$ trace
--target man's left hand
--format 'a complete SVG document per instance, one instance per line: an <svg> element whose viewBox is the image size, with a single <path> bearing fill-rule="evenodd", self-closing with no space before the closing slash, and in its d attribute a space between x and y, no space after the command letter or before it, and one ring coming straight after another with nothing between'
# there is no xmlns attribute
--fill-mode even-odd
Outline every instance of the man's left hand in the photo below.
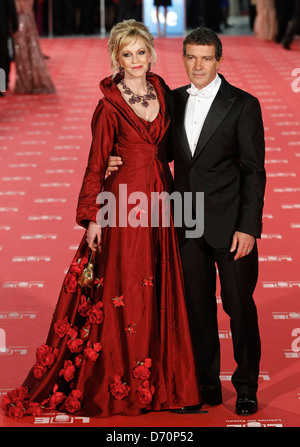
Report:
<svg viewBox="0 0 300 447"><path fill-rule="evenodd" d="M109 159L107 168L106 172L106 176L110 176L113 171L117 171L118 170L118 166L122 165L122 161L121 157L115 156L110 156Z"/></svg>
<svg viewBox="0 0 300 447"><path fill-rule="evenodd" d="M231 247L230 252L234 252L236 249L236 253L234 259L235 260L236 260L242 257L246 256L250 254L253 248L255 242L255 238L251 235L237 231L236 231L233 236L232 244Z"/></svg>

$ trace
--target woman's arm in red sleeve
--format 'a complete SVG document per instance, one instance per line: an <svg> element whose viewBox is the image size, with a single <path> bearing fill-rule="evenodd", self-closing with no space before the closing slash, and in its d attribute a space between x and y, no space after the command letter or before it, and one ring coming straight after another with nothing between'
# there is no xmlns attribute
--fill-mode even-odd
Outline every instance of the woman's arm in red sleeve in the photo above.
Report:
<svg viewBox="0 0 300 447"><path fill-rule="evenodd" d="M79 196L76 217L77 224L87 228L90 221L96 222L96 216L100 206L96 203L96 199L102 188L109 156L113 148L116 133L115 128L115 122L114 115L110 109L110 106L105 99L101 99L93 115L91 127L92 127L92 141L88 161Z"/></svg>

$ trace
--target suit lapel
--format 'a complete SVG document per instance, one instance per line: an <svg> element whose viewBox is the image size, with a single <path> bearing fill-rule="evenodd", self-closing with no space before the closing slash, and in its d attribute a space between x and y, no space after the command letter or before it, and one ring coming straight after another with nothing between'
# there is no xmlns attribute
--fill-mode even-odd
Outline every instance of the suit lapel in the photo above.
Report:
<svg viewBox="0 0 300 447"><path fill-rule="evenodd" d="M205 120L203 126L202 130L199 137L196 149L192 158L193 163L204 148L207 143L215 131L230 109L235 101L236 96L232 96L231 91L230 85L225 80L222 75L218 75L222 78L222 82L219 90L213 102Z"/></svg>
<svg viewBox="0 0 300 447"><path fill-rule="evenodd" d="M174 111L176 115L175 126L176 124L176 132L179 138L180 143L189 161L193 160L192 159L192 155L189 146L184 124L185 116L185 112L187 100L189 95L185 90L191 85L186 85L188 86L183 87L178 90L178 94L175 100L175 109Z"/></svg>
<svg viewBox="0 0 300 447"><path fill-rule="evenodd" d="M176 130L180 143L189 161L193 163L202 151L209 140L232 106L235 101L236 97L232 91L232 87L230 85L220 73L219 75L222 81L220 88L213 102L206 118L200 135L198 141L196 149L193 156L192 156L187 137L184 124L185 118L185 112L187 100L189 95L186 91L190 84L180 88L175 91L174 116L176 116L175 122Z"/></svg>

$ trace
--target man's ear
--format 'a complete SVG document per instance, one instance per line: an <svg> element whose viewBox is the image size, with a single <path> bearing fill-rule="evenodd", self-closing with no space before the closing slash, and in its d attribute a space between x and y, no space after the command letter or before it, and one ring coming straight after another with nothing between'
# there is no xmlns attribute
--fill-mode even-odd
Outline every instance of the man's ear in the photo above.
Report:
<svg viewBox="0 0 300 447"><path fill-rule="evenodd" d="M220 59L218 60L220 61L216 61L218 62L217 70L219 70L222 64L224 59L222 55Z"/></svg>

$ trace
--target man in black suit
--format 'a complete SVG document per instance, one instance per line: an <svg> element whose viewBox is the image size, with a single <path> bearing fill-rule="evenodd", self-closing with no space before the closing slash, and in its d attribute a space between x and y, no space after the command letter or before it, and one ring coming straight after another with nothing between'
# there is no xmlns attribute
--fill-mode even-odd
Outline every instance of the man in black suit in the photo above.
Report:
<svg viewBox="0 0 300 447"><path fill-rule="evenodd" d="M197 192L204 192L204 232L201 238L186 237L187 227L178 228L178 232L185 283L187 308L204 402L214 405L222 402L222 396L220 378L220 350L218 333L216 295L216 265L219 274L223 307L230 319L235 361L238 365L231 379L237 392L236 413L243 415L253 414L257 409L257 389L261 349L256 307L252 296L256 285L258 273L258 257L256 239L260 237L262 229L262 215L266 177L264 166L265 145L263 124L259 102L254 96L231 85L218 72L222 63L222 44L216 33L207 28L197 28L186 37L183 47L183 61L191 84L174 90L170 96L169 107L171 118L171 145L174 161L174 180L175 190L181 192L183 198L186 191L192 191L195 211Z"/></svg>
<svg viewBox="0 0 300 447"><path fill-rule="evenodd" d="M18 22L16 10L14 0L1 0L0 3L0 68L4 70L6 77L6 90L8 87L9 83L10 61L8 49L8 38L11 33L15 33L18 29Z"/></svg>
<svg viewBox="0 0 300 447"><path fill-rule="evenodd" d="M185 38L183 48L183 61L191 84L179 88L171 92L169 98L169 110L171 118L170 147L170 161L174 159L174 186L183 199L186 192L191 192L193 197L193 219L200 222L197 228L201 227L202 216L196 215L199 208L197 193L204 192L204 233L200 237L189 228L190 224L177 228L185 283L186 303L195 356L204 403L215 405L222 403L222 394L220 378L220 349L218 331L216 293L216 265L219 273L223 308L230 318L234 355L237 366L231 379L237 392L236 413L242 415L250 415L257 411L257 391L261 348L256 306L253 299L258 273L258 257L256 239L260 237L262 229L262 215L266 177L264 165L265 146L263 125L259 101L248 93L230 85L218 71L222 63L222 43L215 32L206 28L197 28ZM121 161L117 156L109 162L109 171L113 171ZM195 412L194 408L183 408L177 412ZM184 203L183 212L188 204Z"/></svg>

